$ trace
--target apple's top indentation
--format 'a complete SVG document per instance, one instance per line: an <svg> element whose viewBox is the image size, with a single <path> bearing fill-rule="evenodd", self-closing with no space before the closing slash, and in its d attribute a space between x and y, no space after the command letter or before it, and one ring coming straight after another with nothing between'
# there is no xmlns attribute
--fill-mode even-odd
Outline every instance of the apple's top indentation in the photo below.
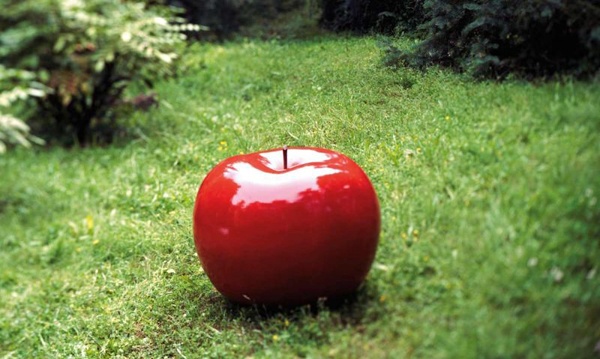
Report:
<svg viewBox="0 0 600 359"><path fill-rule="evenodd" d="M238 162L230 165L224 175L227 178L240 185L231 201L232 205L248 205L254 203L271 203L277 201L295 202L304 194L308 191L319 191L320 187L318 182L321 177L335 174L343 170L339 169L307 164L300 166L291 167L294 170L271 173L265 172L247 163L242 162ZM253 186L247 186L251 181ZM301 186L297 185L300 183L304 184Z"/></svg>
<svg viewBox="0 0 600 359"><path fill-rule="evenodd" d="M237 188L229 202L235 206L246 206L256 203L271 203L277 201L295 202L310 192L317 192L321 190L320 183L323 177L332 175L348 170L341 164L346 162L345 157L335 152L318 149L289 147L285 146L284 151L279 149L240 156L235 156L226 161L222 176Z"/></svg>
<svg viewBox="0 0 600 359"><path fill-rule="evenodd" d="M282 172L292 170L299 166L315 164L323 165L324 162L329 161L336 157L336 153L327 153L305 148L301 149L287 147L287 169L284 165L284 158L281 153L281 151L272 151L258 154L258 160L266 167L272 170Z"/></svg>
<svg viewBox="0 0 600 359"><path fill-rule="evenodd" d="M209 176L202 185L219 193L220 198L229 203L232 207L245 208L254 204L269 204L275 202L281 202L294 203L303 199L326 193L325 187L333 186L343 191L352 191L346 184L337 182L334 186L331 179L342 173L349 174L341 178L361 178L360 183L367 183L368 179L362 170L347 157L334 151L316 148L304 147L286 147L287 151L282 151L282 148L231 157L219 164L214 176Z"/></svg>

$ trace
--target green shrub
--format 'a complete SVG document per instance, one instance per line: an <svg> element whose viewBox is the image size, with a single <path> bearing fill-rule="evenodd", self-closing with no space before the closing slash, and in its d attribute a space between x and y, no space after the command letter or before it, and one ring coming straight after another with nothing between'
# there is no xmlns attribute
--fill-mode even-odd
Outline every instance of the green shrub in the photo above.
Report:
<svg viewBox="0 0 600 359"><path fill-rule="evenodd" d="M35 82L45 85L48 89L43 96L34 97L37 106L31 123L47 136L84 145L94 139L94 130L114 129L113 107L120 101L127 86L133 82L149 85L158 77L171 75L177 52L184 43L185 36L180 31L198 30L198 26L186 24L169 9L162 7L147 9L144 4L132 1L106 0L72 0L68 1L48 0L28 0L24 1L9 1L0 15L0 62L11 68L33 71Z"/></svg>
<svg viewBox="0 0 600 359"><path fill-rule="evenodd" d="M0 113L0 154L6 153L8 146L14 145L18 145L26 147L30 147L32 142L41 144L43 142L36 137L31 135L29 126L27 125L21 120L11 115Z"/></svg>
<svg viewBox="0 0 600 359"><path fill-rule="evenodd" d="M511 0L473 1L429 0L423 4L430 20L421 26L428 32L425 40L412 53L404 53L397 57L397 61L419 66L438 64L447 66L479 76L502 78L512 73L527 77L550 76L561 73L572 74L576 76L594 76L600 67L600 5L597 1L581 0L548 0L522 1Z"/></svg>
<svg viewBox="0 0 600 359"><path fill-rule="evenodd" d="M5 113L1 109L10 107L15 102L30 97L41 97L46 95L46 87L34 81L36 75L28 71L7 69L0 64L0 154L5 153L8 147L18 145L26 147L30 147L32 143L43 144L42 140L30 134L30 128L25 122L11 114Z"/></svg>

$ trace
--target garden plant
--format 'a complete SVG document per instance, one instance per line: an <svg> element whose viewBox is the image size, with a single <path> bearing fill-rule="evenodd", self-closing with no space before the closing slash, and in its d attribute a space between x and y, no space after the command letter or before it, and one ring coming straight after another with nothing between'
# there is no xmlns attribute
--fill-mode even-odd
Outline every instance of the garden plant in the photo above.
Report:
<svg viewBox="0 0 600 359"><path fill-rule="evenodd" d="M63 143L77 143L85 146L88 142L110 140L117 125L114 113L115 108L123 99L126 90L130 84L137 84L137 89L151 87L154 80L173 75L177 49L181 49L186 37L183 31L196 31L200 29L199 25L187 24L169 8L156 6L148 9L144 3L112 0L72 1L45 0L39 1L11 1L0 15L0 61L4 64L0 68L0 91L5 91L2 97L12 100L29 98L33 100L33 109L24 113L40 132Z"/></svg>

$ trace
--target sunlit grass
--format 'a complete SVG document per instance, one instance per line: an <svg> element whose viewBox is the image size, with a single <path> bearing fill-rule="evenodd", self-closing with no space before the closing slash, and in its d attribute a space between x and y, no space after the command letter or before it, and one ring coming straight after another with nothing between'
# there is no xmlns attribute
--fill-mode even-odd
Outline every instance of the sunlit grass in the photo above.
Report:
<svg viewBox="0 0 600 359"><path fill-rule="evenodd" d="M141 134L132 141L114 147L71 150L16 151L0 157L0 356L9 357L267 357L525 357L591 357L600 338L600 205L597 200L600 193L600 86L569 81L540 84L473 82L467 78L441 70L382 69L378 64L380 54L373 38L326 38L300 42L246 42L194 46L183 60L184 75L156 86L162 105L148 114L137 114L127 122ZM217 294L199 267L191 232L191 213L196 191L205 173L219 161L231 155L285 145L327 146L351 156L367 171L377 189L382 209L382 232L376 262L359 296L340 307L302 308L287 312L269 312L230 305Z"/></svg>

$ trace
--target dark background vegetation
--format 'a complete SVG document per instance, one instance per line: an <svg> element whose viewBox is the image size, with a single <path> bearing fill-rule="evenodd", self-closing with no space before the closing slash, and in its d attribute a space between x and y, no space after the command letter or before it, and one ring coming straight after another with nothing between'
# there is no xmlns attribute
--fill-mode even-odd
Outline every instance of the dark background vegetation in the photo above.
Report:
<svg viewBox="0 0 600 359"><path fill-rule="evenodd" d="M477 1L419 0L398 1L384 0L324 0L321 24L335 30L349 30L360 33L375 31L389 34L405 32L418 36L423 40L412 51L402 52L390 45L386 50L386 62L391 65L405 64L420 67L437 64L468 72L479 77L504 78L510 73L528 78L553 76L559 74L567 74L584 78L597 76L600 65L600 1L578 0L573 1L551 0L522 1L508 0Z"/></svg>
<svg viewBox="0 0 600 359"><path fill-rule="evenodd" d="M258 0L254 1L240 0L209 0L205 1L183 0L158 0L164 5L168 5L180 8L184 10L185 18L192 23L201 24L208 27L208 31L197 34L199 39L220 40L231 38L242 26L246 26L257 23L267 24L280 14L296 10L302 7L306 4L307 0Z"/></svg>
<svg viewBox="0 0 600 359"><path fill-rule="evenodd" d="M482 1L414 0L401 1L393 0L319 0L318 5L321 14L318 22L323 28L338 32L350 31L355 34L379 33L392 36L407 35L423 40L410 51L399 51L392 45L385 47L385 62L392 66L405 65L423 67L436 64L467 72L477 77L501 79L511 74L525 78L545 78L560 75L572 75L582 79L596 76L600 67L600 0L546 0L526 1L502 0ZM197 2L193 1L166 1L170 4L182 7L188 20L209 26L211 38L222 39L230 37L242 26L272 20L281 14L311 6L316 0L294 0L280 1L268 0L248 1L238 0Z"/></svg>

